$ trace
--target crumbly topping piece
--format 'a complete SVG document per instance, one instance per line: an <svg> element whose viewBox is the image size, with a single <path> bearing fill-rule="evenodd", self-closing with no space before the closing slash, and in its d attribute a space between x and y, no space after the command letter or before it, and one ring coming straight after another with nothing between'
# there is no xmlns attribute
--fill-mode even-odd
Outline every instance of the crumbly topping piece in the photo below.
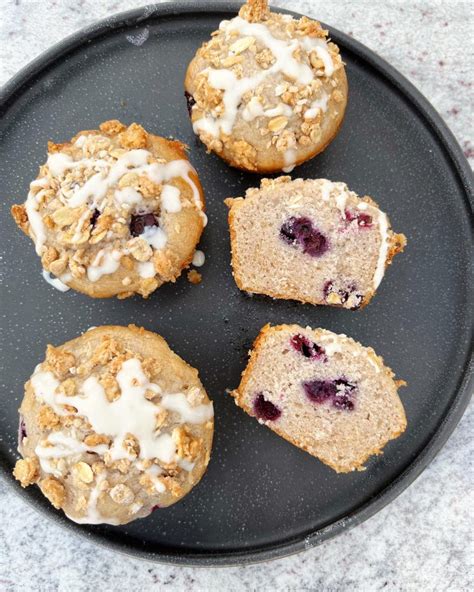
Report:
<svg viewBox="0 0 474 592"><path fill-rule="evenodd" d="M40 481L40 486L43 493L52 504L57 509L61 508L65 500L66 494L65 488L63 484L57 479L53 477L48 477Z"/></svg>
<svg viewBox="0 0 474 592"><path fill-rule="evenodd" d="M75 356L71 353L58 348L53 347L52 345L48 345L46 352L46 366L59 378L64 378L76 364Z"/></svg>
<svg viewBox="0 0 474 592"><path fill-rule="evenodd" d="M60 426L60 417L47 405L43 405L39 408L38 413L37 421L39 429L45 429L54 430Z"/></svg>
<svg viewBox="0 0 474 592"><path fill-rule="evenodd" d="M21 459L16 462L15 467L13 473L14 477L19 481L22 487L26 487L29 485L34 483L38 480L40 472L39 471L39 462L37 457L28 457L30 458Z"/></svg>
<svg viewBox="0 0 474 592"><path fill-rule="evenodd" d="M94 479L94 474L92 469L90 465L82 461L75 464L72 468L73 475L79 480L84 483L91 483Z"/></svg>
<svg viewBox="0 0 474 592"><path fill-rule="evenodd" d="M178 457L193 461L197 458L202 446L202 439L194 437L186 426L179 426L174 429L172 433L172 438L176 445Z"/></svg>
<svg viewBox="0 0 474 592"><path fill-rule="evenodd" d="M248 0L241 8L239 12L239 16L243 18L249 22L258 22L266 20L269 16L270 12L267 0Z"/></svg>
<svg viewBox="0 0 474 592"><path fill-rule="evenodd" d="M148 141L148 135L141 125L134 123L132 123L127 129L119 134L118 138L120 145L124 148L129 150L134 149L146 148Z"/></svg>
<svg viewBox="0 0 474 592"><path fill-rule="evenodd" d="M197 284L201 283L202 279L202 275L197 271L193 269L188 272L187 276L188 280L191 284L197 285Z"/></svg>

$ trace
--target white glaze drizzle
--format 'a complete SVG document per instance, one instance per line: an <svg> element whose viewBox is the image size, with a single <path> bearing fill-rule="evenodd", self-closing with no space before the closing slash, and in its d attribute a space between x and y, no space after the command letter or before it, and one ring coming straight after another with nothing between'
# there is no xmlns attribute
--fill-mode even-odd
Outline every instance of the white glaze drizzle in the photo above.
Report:
<svg viewBox="0 0 474 592"><path fill-rule="evenodd" d="M90 282L95 282L105 275L113 273L119 268L121 259L123 252L117 249L101 249L97 254L92 264L87 267L87 275Z"/></svg>
<svg viewBox="0 0 474 592"><path fill-rule="evenodd" d="M162 493L167 489L164 484L158 477L163 471L158 465L154 464L147 469L143 469L145 473L149 476L157 492Z"/></svg>
<svg viewBox="0 0 474 592"><path fill-rule="evenodd" d="M377 289L384 275L389 245L388 230L389 226L387 216L378 209L378 224L380 235L380 246L379 255L374 275L373 284L375 290Z"/></svg>
<svg viewBox="0 0 474 592"><path fill-rule="evenodd" d="M63 176L66 170L71 168L75 165L74 161L71 156L60 152L48 155L47 163L46 163L53 177L58 177Z"/></svg>
<svg viewBox="0 0 474 592"><path fill-rule="evenodd" d="M115 190L114 195L115 200L119 205L123 205L132 206L141 203L143 199L141 194L135 189L131 187L123 187L125 188Z"/></svg>
<svg viewBox="0 0 474 592"><path fill-rule="evenodd" d="M204 252L200 250L196 250L193 256L192 263L192 265L196 267L200 267L204 265L205 261L205 256Z"/></svg>
<svg viewBox="0 0 474 592"><path fill-rule="evenodd" d="M91 213L90 209L86 209L82 215L80 217L76 225L74 234L72 239L72 243L76 243L81 239L82 235L83 226L85 222L85 221L89 219L91 215Z"/></svg>
<svg viewBox="0 0 474 592"><path fill-rule="evenodd" d="M305 50L309 52L315 50L318 56L323 62L326 77L330 77L334 72L334 64L328 50L326 41L323 39L315 39L308 37L302 37L302 44Z"/></svg>
<svg viewBox="0 0 474 592"><path fill-rule="evenodd" d="M35 453L40 460L40 464L45 472L54 473L57 477L60 472L49 463L49 459L54 459L78 456L85 452L94 452L98 454L104 454L107 450L107 446L102 444L97 446L88 446L78 440L72 436L69 436L60 431L56 432L52 432L48 437L44 445L38 444L35 449Z"/></svg>
<svg viewBox="0 0 474 592"><path fill-rule="evenodd" d="M102 386L94 376L87 378L81 386L79 394L75 396L66 396L56 392L59 382L52 373L37 367L31 379L31 384L37 399L48 404L59 415L66 415L63 405L75 406L79 415L85 417L96 433L105 434L113 439L108 451L114 461L123 458L133 460L123 445L123 441L127 434L132 434L138 439L140 450L139 459L157 458L163 462L168 463L177 460L175 443L169 433L156 434L156 416L162 408L178 414L182 423L202 424L213 417L213 403L199 405L192 407L183 393L163 394L159 404L154 404L145 397L145 392L150 391L158 395L162 394L160 386L149 382L138 359L132 358L124 362L116 377L121 391L120 397L113 401L109 401Z"/></svg>
<svg viewBox="0 0 474 592"><path fill-rule="evenodd" d="M175 178L181 178L191 187L194 203L203 220L205 226L208 219L202 211L203 204L199 190L190 173L197 173L188 160L179 159L164 163L147 163L152 156L149 151L140 149L129 151L120 156L112 165L105 160L85 158L76 161L70 156L60 152L49 155L46 163L52 175L57 178L62 177L67 170L89 166L98 171L81 186L77 187L71 197L66 197L61 192L60 197L67 207L74 208L86 204L90 210L99 209L98 205L113 185L117 184L121 177L127 173L145 174L153 181L158 184L164 183ZM46 239L46 230L42 217L39 212L40 202L49 184L48 178L40 178L30 183L30 190L25 205L31 232L37 253L41 255ZM114 196L118 204L134 205L142 201L142 196L132 188L116 189ZM79 239L84 221L89 216L86 211L78 221L73 238L73 243ZM80 148L84 143L86 136L81 136L74 144ZM171 208L177 208L175 193ZM32 189L38 187L42 188L38 193L33 194Z"/></svg>
<svg viewBox="0 0 474 592"><path fill-rule="evenodd" d="M205 404L192 407L183 393L177 393L175 394L165 394L161 400L161 406L167 410L178 413L182 422L187 422L193 424L200 424L207 421L213 417L212 405Z"/></svg>
<svg viewBox="0 0 474 592"><path fill-rule="evenodd" d="M370 354L369 355L368 353L367 358L369 362L374 368L376 372L376 373L380 373L380 368L379 366L374 360Z"/></svg>
<svg viewBox="0 0 474 592"><path fill-rule="evenodd" d="M101 515L98 509L97 504L101 491L101 485L106 477L105 473L97 475L94 487L90 490L86 516L78 517L73 517L67 514L66 514L69 519L79 524L102 524L119 525L120 521L109 517L106 519Z"/></svg>
<svg viewBox="0 0 474 592"><path fill-rule="evenodd" d="M225 134L231 133L243 95L247 92L253 90L269 76L275 73L280 72L300 85L308 85L314 78L311 68L307 65L296 60L292 55L299 47L309 52L315 50L324 63L327 77L333 74L334 68L325 40L307 37L288 41L276 39L271 33L267 26L259 23L250 23L240 17L227 21L223 21L219 28L227 33L236 32L241 35L254 37L270 49L276 61L270 68L261 71L251 77L238 78L231 70L210 68L206 69L209 84L213 87L223 91L223 97L224 113L219 117L208 115L195 121L193 127L196 134L200 131L206 132L215 137L219 136L221 132ZM252 118L252 107L246 114Z"/></svg>
<svg viewBox="0 0 474 592"><path fill-rule="evenodd" d="M43 269L42 274L44 280L56 289L62 292L67 292L71 288L64 282L70 280L72 276L70 274L66 274L58 278L52 277L51 273Z"/></svg>
<svg viewBox="0 0 474 592"><path fill-rule="evenodd" d="M373 284L375 291L383 279L388 251L389 245L389 239L388 232L389 226L388 219L385 213L376 208L372 208L377 217L378 226L380 234L380 245L379 254L374 273ZM335 196L336 206L340 211L342 216L345 217L345 206L349 192L346 184L342 183L334 183L326 179L321 179L322 183L320 186L321 198L325 201L329 200L332 190L337 189L339 193ZM371 206L365 202L359 202L356 207L363 212Z"/></svg>
<svg viewBox="0 0 474 592"><path fill-rule="evenodd" d="M167 242L167 235L161 227L157 226L147 226L144 230L140 237L140 238L144 240L151 246L156 250L160 250L164 248Z"/></svg>
<svg viewBox="0 0 474 592"><path fill-rule="evenodd" d="M326 179L320 179L321 183L320 187L321 195L321 199L325 201L328 201L330 197L331 191L333 187L333 183L330 181Z"/></svg>
<svg viewBox="0 0 474 592"><path fill-rule="evenodd" d="M339 192L335 197L336 206L339 210L343 219L345 219L345 208L348 196L348 194L346 190L339 188L338 187Z"/></svg>
<svg viewBox="0 0 474 592"><path fill-rule="evenodd" d="M178 460L178 465L186 471L189 472L193 470L195 466L196 463L183 458L182 458Z"/></svg>
<svg viewBox="0 0 474 592"><path fill-rule="evenodd" d="M304 116L305 119L313 119L318 115L319 111L326 112L328 106L328 102L329 98L326 92L322 90L321 97L315 100L311 103L309 108L305 111Z"/></svg>
<svg viewBox="0 0 474 592"><path fill-rule="evenodd" d="M154 265L155 264L151 261L147 261L145 262L138 262L137 265L137 269L140 276L140 277L145 278L149 278L154 277L156 273Z"/></svg>
<svg viewBox="0 0 474 592"><path fill-rule="evenodd" d="M260 116L273 117L284 115L290 118L293 112L290 106L280 102L276 107L270 109L264 110L261 103L257 97L252 97L251 99L242 112L242 116L245 121L249 122Z"/></svg>
<svg viewBox="0 0 474 592"><path fill-rule="evenodd" d="M46 192L45 188L49 186L49 181L45 178L41 178L34 181L30 184L30 190L27 199L25 203L25 207L30 227L37 254L41 255L46 238L46 233L44 224L40 213L39 212L40 201ZM38 187L43 188L34 195L32 189Z"/></svg>
<svg viewBox="0 0 474 592"><path fill-rule="evenodd" d="M322 343L324 347L325 354L330 357L337 353L341 353L342 349L341 345L334 336L322 334L318 339L318 342Z"/></svg>
<svg viewBox="0 0 474 592"><path fill-rule="evenodd" d="M128 173L145 174L156 183L162 183L177 177L183 178L192 189L194 202L199 211L203 208L198 188L190 176L190 172L195 172L193 167L187 160L181 159L175 160L165 163L148 163L152 155L149 151L142 149L134 149L123 154L111 166L108 162L106 167L88 179L83 185L76 189L73 195L66 202L71 208L86 204L91 196L96 202L105 196L110 187L118 183L121 177ZM83 165L87 159L74 161L69 157L61 163L61 167L53 165L55 171L61 170L62 175L67 169ZM48 157L48 167L52 157L67 156L57 153Z"/></svg>
<svg viewBox="0 0 474 592"><path fill-rule="evenodd" d="M161 199L161 203L164 210L168 212L173 213L179 212L182 208L180 197L180 193L179 189L169 184L165 184L162 188Z"/></svg>
<svg viewBox="0 0 474 592"><path fill-rule="evenodd" d="M284 161L285 165L282 170L284 171L282 172L288 173L292 172L295 167L296 161L296 150L294 149L288 148L284 153Z"/></svg>
<svg viewBox="0 0 474 592"><path fill-rule="evenodd" d="M167 489L158 477L163 471L156 463L147 469L141 460L156 458L167 464L176 461L183 470L191 472L196 464L177 456L175 443L170 433L156 433L156 416L163 408L180 415L180 421L198 424L213 418L212 403L192 407L183 393L163 394L161 404L155 405L144 396L148 390L160 395L162 390L157 384L149 382L138 359L133 358L124 362L116 377L122 394L113 402L108 401L103 388L94 376L87 378L82 385L79 394L75 396L66 396L56 392L60 383L50 371L41 371L41 365L37 366L30 382L37 399L48 404L59 415L66 415L63 405L67 404L76 408L79 415L85 417L95 431L110 436L113 440L110 448L104 444L92 447L86 445L75 438L75 434L67 435L61 432L50 433L45 444L39 444L35 449L43 471L60 477L61 471L53 466L50 459L79 457L86 452L94 452L101 455L108 452L113 460L127 458L136 464L138 469L149 475L157 492L162 493ZM90 490L86 515L79 517L67 516L78 524L119 524L118 520L103 517L98 510L97 505L102 483L106 477L105 473L97 475L94 487ZM140 451L138 459L131 456L123 446L123 440L130 432L138 440Z"/></svg>

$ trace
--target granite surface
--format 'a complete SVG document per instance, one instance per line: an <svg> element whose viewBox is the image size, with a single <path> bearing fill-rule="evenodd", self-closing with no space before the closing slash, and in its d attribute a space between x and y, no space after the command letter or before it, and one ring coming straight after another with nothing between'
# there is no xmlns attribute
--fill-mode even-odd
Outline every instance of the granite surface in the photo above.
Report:
<svg viewBox="0 0 474 592"><path fill-rule="evenodd" d="M11 492L4 482L0 481L0 591L22 591L151 590L228 590L409 591L413 590L457 592L474 589L472 496L474 487L473 453L474 413L471 406L445 447L415 483L388 507L365 523L319 547L288 558L261 565L213 570L161 566L117 555L74 536L41 517ZM458 139L466 156L474 163L472 136L474 44L469 40L474 18L469 2L449 1L368 1L276 0L274 4L316 17L353 36L384 57L418 87L442 115ZM140 0L0 0L0 46L0 84L4 82L29 61L63 37L99 18L141 5Z"/></svg>

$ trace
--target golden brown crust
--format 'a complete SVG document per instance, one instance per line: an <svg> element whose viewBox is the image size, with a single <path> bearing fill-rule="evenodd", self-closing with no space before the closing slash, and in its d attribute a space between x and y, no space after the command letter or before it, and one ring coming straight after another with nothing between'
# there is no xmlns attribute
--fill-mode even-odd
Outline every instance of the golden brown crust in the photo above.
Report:
<svg viewBox="0 0 474 592"><path fill-rule="evenodd" d="M253 343L252 348L249 353L249 359L246 367L241 374L242 378L238 387L229 393L234 399L236 404L244 410L249 415L254 416L254 412L243 400L243 396L258 359L262 345L268 333L287 330L288 325L280 325L272 326L268 323L262 327ZM339 473L346 473L355 470L361 471L365 470L364 464L371 456L383 454L383 445L368 451L349 467L345 465L325 459L323 462ZM388 367L384 365L384 361L382 357L377 355L372 348L366 348L371 358L386 375L395 382L397 389L408 384L403 380L395 380L393 371ZM278 424L272 424L270 429L292 444L302 449L318 458L304 442L291 437L285 432L279 428ZM397 438L405 431L407 424L405 412L402 405L403 417L402 424L399 430L393 433L391 439ZM351 342L358 343L353 340L349 338Z"/></svg>

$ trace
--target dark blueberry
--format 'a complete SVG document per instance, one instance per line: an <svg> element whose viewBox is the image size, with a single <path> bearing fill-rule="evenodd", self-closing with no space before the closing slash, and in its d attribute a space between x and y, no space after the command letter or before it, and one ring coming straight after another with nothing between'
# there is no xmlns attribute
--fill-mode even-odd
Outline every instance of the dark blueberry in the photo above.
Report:
<svg viewBox="0 0 474 592"><path fill-rule="evenodd" d="M334 382L321 380L314 380L312 381L304 382L303 385L306 394L311 401L317 403L322 403L328 400L333 398L337 393L337 387Z"/></svg>
<svg viewBox="0 0 474 592"><path fill-rule="evenodd" d="M258 419L261 419L266 421L269 420L273 421L278 419L281 415L282 411L271 402L266 400L265 399L263 394L258 394L254 401L254 411Z"/></svg>
<svg viewBox="0 0 474 592"><path fill-rule="evenodd" d="M310 236L303 239L303 252L312 256L319 256L323 254L327 249L327 240L324 235L323 235L317 231L313 231Z"/></svg>
<svg viewBox="0 0 474 592"><path fill-rule="evenodd" d="M356 405L352 399L355 394L356 386L343 378L330 381L328 380L315 380L302 383L307 397L314 403L322 403L329 402L337 409L352 411Z"/></svg>
<svg viewBox="0 0 474 592"><path fill-rule="evenodd" d="M186 91L185 91L184 95L185 95L187 106L188 113L191 118L192 109L196 102L194 98L191 94Z"/></svg>
<svg viewBox="0 0 474 592"><path fill-rule="evenodd" d="M371 227L372 223L372 218L370 215L363 213L358 213L356 214L345 209L345 220L349 222L356 220L359 227L367 228Z"/></svg>
<svg viewBox="0 0 474 592"><path fill-rule="evenodd" d="M372 224L372 218L370 215L366 214L359 214L358 217L358 226L367 228L371 226Z"/></svg>
<svg viewBox="0 0 474 592"><path fill-rule="evenodd" d="M158 509L160 509L160 506L157 504L153 506L151 510L151 512L153 512Z"/></svg>
<svg viewBox="0 0 474 592"><path fill-rule="evenodd" d="M92 213L92 215L90 219L90 223L93 229L95 226L97 221L99 216L100 216L100 212L98 209L94 209Z"/></svg>
<svg viewBox="0 0 474 592"><path fill-rule="evenodd" d="M356 310L360 308L363 299L363 295L358 293L354 293L352 297L352 303L351 310Z"/></svg>
<svg viewBox="0 0 474 592"><path fill-rule="evenodd" d="M280 229L280 235L282 239L291 244L296 242L296 231L295 226L296 218L292 217L283 224Z"/></svg>
<svg viewBox="0 0 474 592"><path fill-rule="evenodd" d="M325 352L323 348L308 339L301 334L297 334L292 337L290 341L293 348L307 358L314 359L320 358L324 357Z"/></svg>
<svg viewBox="0 0 474 592"><path fill-rule="evenodd" d="M358 309L361 305L363 298L363 294L357 292L356 287L353 283L347 285L343 288L336 288L333 281L327 281L324 286L323 291L325 300L328 300L329 293L333 293L338 294L340 300L339 305L344 304L349 300L350 309L354 310Z"/></svg>
<svg viewBox="0 0 474 592"><path fill-rule="evenodd" d="M354 404L347 395L343 394L345 395L339 395L334 397L332 403L335 408L345 410L352 411L354 408Z"/></svg>
<svg viewBox="0 0 474 592"><path fill-rule="evenodd" d="M20 416L18 434L18 442L20 445L25 437L26 439L27 435L26 426L24 420L22 416Z"/></svg>
<svg viewBox="0 0 474 592"><path fill-rule="evenodd" d="M158 220L153 213L149 213L145 214L137 214L131 216L130 228L130 232L132 236L136 237L142 234L146 227L158 226Z"/></svg>
<svg viewBox="0 0 474 592"><path fill-rule="evenodd" d="M305 254L313 256L321 256L328 248L327 239L318 230L314 228L311 220L305 217L296 218L291 216L280 228L280 237L288 243L294 246L300 246Z"/></svg>
<svg viewBox="0 0 474 592"><path fill-rule="evenodd" d="M347 300L349 296L349 292L345 290L341 289L335 289L334 285L332 281L328 281L324 286L324 290L323 288L325 298L326 300L330 293L336 293L340 296L341 304L344 304Z"/></svg>

